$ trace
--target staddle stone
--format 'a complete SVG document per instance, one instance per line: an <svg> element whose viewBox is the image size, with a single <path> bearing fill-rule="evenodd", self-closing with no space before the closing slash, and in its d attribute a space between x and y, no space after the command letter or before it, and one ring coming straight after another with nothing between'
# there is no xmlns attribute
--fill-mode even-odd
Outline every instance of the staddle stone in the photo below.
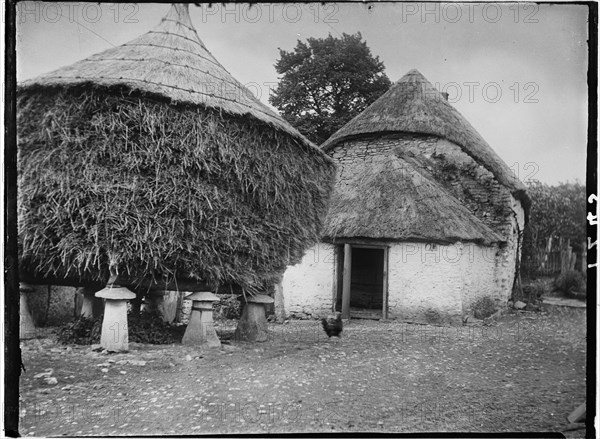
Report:
<svg viewBox="0 0 600 439"><path fill-rule="evenodd" d="M265 305L275 302L270 296L258 294L258 295L241 296L237 298L243 302L245 299L246 304L243 309L242 314L235 332L235 339L240 340L254 342L263 342L268 340L268 329L266 315Z"/></svg>
<svg viewBox="0 0 600 439"><path fill-rule="evenodd" d="M127 310L127 301L136 297L135 293L126 288L115 285L110 285L95 293L95 297L100 297L105 299L105 305L100 344L105 350L113 352L128 351L128 333Z"/></svg>
<svg viewBox="0 0 600 439"><path fill-rule="evenodd" d="M187 345L197 345L212 348L217 348L222 345L217 335L214 327L213 314L213 302L220 301L219 297L210 292L195 292L185 298L193 301L189 322L187 326L186 331L182 339L182 344Z"/></svg>

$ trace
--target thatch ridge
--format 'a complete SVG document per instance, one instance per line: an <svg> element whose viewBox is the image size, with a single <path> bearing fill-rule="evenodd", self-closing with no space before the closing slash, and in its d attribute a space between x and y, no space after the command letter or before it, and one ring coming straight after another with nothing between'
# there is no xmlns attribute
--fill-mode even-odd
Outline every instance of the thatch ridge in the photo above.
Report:
<svg viewBox="0 0 600 439"><path fill-rule="evenodd" d="M187 4L174 4L156 28L137 38L120 46L111 48L70 65L19 84L18 91L30 88L58 86L66 88L91 83L96 87L126 86L135 91L162 95L174 104L185 104L200 105L233 114L253 117L289 134L312 147L319 149L276 113L256 98L219 63L201 41L191 22Z"/></svg>
<svg viewBox="0 0 600 439"><path fill-rule="evenodd" d="M377 100L330 137L321 147L325 151L329 151L341 142L366 135L381 134L396 132L433 135L446 139L458 145L478 163L493 173L500 183L509 188L515 197L522 202L526 211L529 209L530 201L524 185L475 129L443 96L421 73L414 69L405 75Z"/></svg>
<svg viewBox="0 0 600 439"><path fill-rule="evenodd" d="M330 202L323 233L325 240L333 240L341 238L361 238L400 241L420 241L444 243L452 243L458 241L488 244L506 240L490 229L438 183L431 180L401 157L393 155L372 156L367 160L345 164L340 170Z"/></svg>

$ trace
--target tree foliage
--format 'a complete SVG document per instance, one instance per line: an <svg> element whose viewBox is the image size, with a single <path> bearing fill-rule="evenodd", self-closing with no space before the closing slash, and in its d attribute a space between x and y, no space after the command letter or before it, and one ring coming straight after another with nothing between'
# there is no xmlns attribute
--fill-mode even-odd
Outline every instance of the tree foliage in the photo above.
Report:
<svg viewBox="0 0 600 439"><path fill-rule="evenodd" d="M575 251L579 251L582 243L586 238L586 191L585 186L579 183L562 183L553 187L535 180L527 181L529 195L532 201L529 222L525 231L523 253L525 258L529 257L534 254L536 249L544 248L548 238L566 238L571 240L571 244Z"/></svg>
<svg viewBox="0 0 600 439"><path fill-rule="evenodd" d="M586 187L579 183L562 183L556 186L550 186L536 180L532 180L527 183L528 187L528 192L532 200L529 226L534 237L543 240L549 237L565 237L578 242L584 240L586 235Z"/></svg>
<svg viewBox="0 0 600 439"><path fill-rule="evenodd" d="M384 72L384 65L377 56L373 56L369 48L360 33L349 35L344 33L341 38L335 38L330 35L326 38L308 38L306 43L298 40L297 45L294 50L290 52L280 49L280 58L275 65L277 73L282 75L278 88L270 98L270 102L282 113L283 117L313 142L320 144L389 89L391 84Z"/></svg>

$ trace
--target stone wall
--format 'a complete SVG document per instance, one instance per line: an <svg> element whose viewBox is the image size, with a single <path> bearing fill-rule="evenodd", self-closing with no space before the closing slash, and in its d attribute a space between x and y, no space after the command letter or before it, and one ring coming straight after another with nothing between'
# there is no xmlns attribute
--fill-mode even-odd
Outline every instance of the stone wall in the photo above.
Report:
<svg viewBox="0 0 600 439"><path fill-rule="evenodd" d="M513 214L511 208L514 201L509 189L501 185L490 171L480 165L457 145L449 141L434 136L402 133L396 133L383 136L359 138L342 142L329 151L329 155L338 163L338 179L344 177L344 165L357 162L363 162L374 155L396 155L405 159L418 168L424 175L440 184L471 211L477 217L490 228L508 239L511 232L511 222Z"/></svg>
<svg viewBox="0 0 600 439"><path fill-rule="evenodd" d="M79 311L77 307L81 308L81 302L77 300L76 287L48 285L29 285L35 290L26 294L27 303L36 327L61 325L71 320L77 315Z"/></svg>
<svg viewBox="0 0 600 439"><path fill-rule="evenodd" d="M306 252L300 263L288 267L283 277L282 283L285 311L288 316L301 318L325 316L332 311L334 281L335 277L335 252L333 244L319 243Z"/></svg>
<svg viewBox="0 0 600 439"><path fill-rule="evenodd" d="M507 236L507 241L501 245L495 247L495 256L493 264L485 265L477 265L467 266L466 269L470 277L476 279L480 277L489 278L491 275L498 287L490 295L495 301L498 308L505 307L512 294L512 290L515 279L517 258L520 260L521 248L520 235L525 227L525 214L520 202L511 196L511 200L510 209L513 214L509 219L509 224L505 236ZM465 306L469 306L480 296L473 292L472 289L465 289L463 296L463 301ZM491 252L483 258L491 262L493 256Z"/></svg>

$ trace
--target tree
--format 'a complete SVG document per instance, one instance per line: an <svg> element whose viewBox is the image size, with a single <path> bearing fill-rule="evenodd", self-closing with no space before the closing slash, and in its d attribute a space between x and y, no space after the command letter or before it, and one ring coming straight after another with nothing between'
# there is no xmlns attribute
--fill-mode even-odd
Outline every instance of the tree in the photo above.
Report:
<svg viewBox="0 0 600 439"><path fill-rule="evenodd" d="M282 75L278 88L269 98L271 103L282 113L283 117L313 142L320 144L389 89L391 83L384 71L384 65L377 56L374 57L360 33L349 35L344 33L341 39L330 36L326 38L308 38L306 43L298 41L294 50L290 52L280 49L280 58L275 65L277 73Z"/></svg>
<svg viewBox="0 0 600 439"><path fill-rule="evenodd" d="M562 237L578 243L586 239L586 187L578 183L562 183L556 186L550 186L535 180L527 182L529 195L532 201L530 215L529 228L535 241L544 241L550 237Z"/></svg>
<svg viewBox="0 0 600 439"><path fill-rule="evenodd" d="M547 238L569 238L574 251L580 252L582 243L586 238L586 187L578 183L562 183L556 186L550 186L535 180L530 180L527 184L527 191L532 201L530 213L529 222L525 230L523 245L523 259L535 263L536 253L546 245Z"/></svg>

